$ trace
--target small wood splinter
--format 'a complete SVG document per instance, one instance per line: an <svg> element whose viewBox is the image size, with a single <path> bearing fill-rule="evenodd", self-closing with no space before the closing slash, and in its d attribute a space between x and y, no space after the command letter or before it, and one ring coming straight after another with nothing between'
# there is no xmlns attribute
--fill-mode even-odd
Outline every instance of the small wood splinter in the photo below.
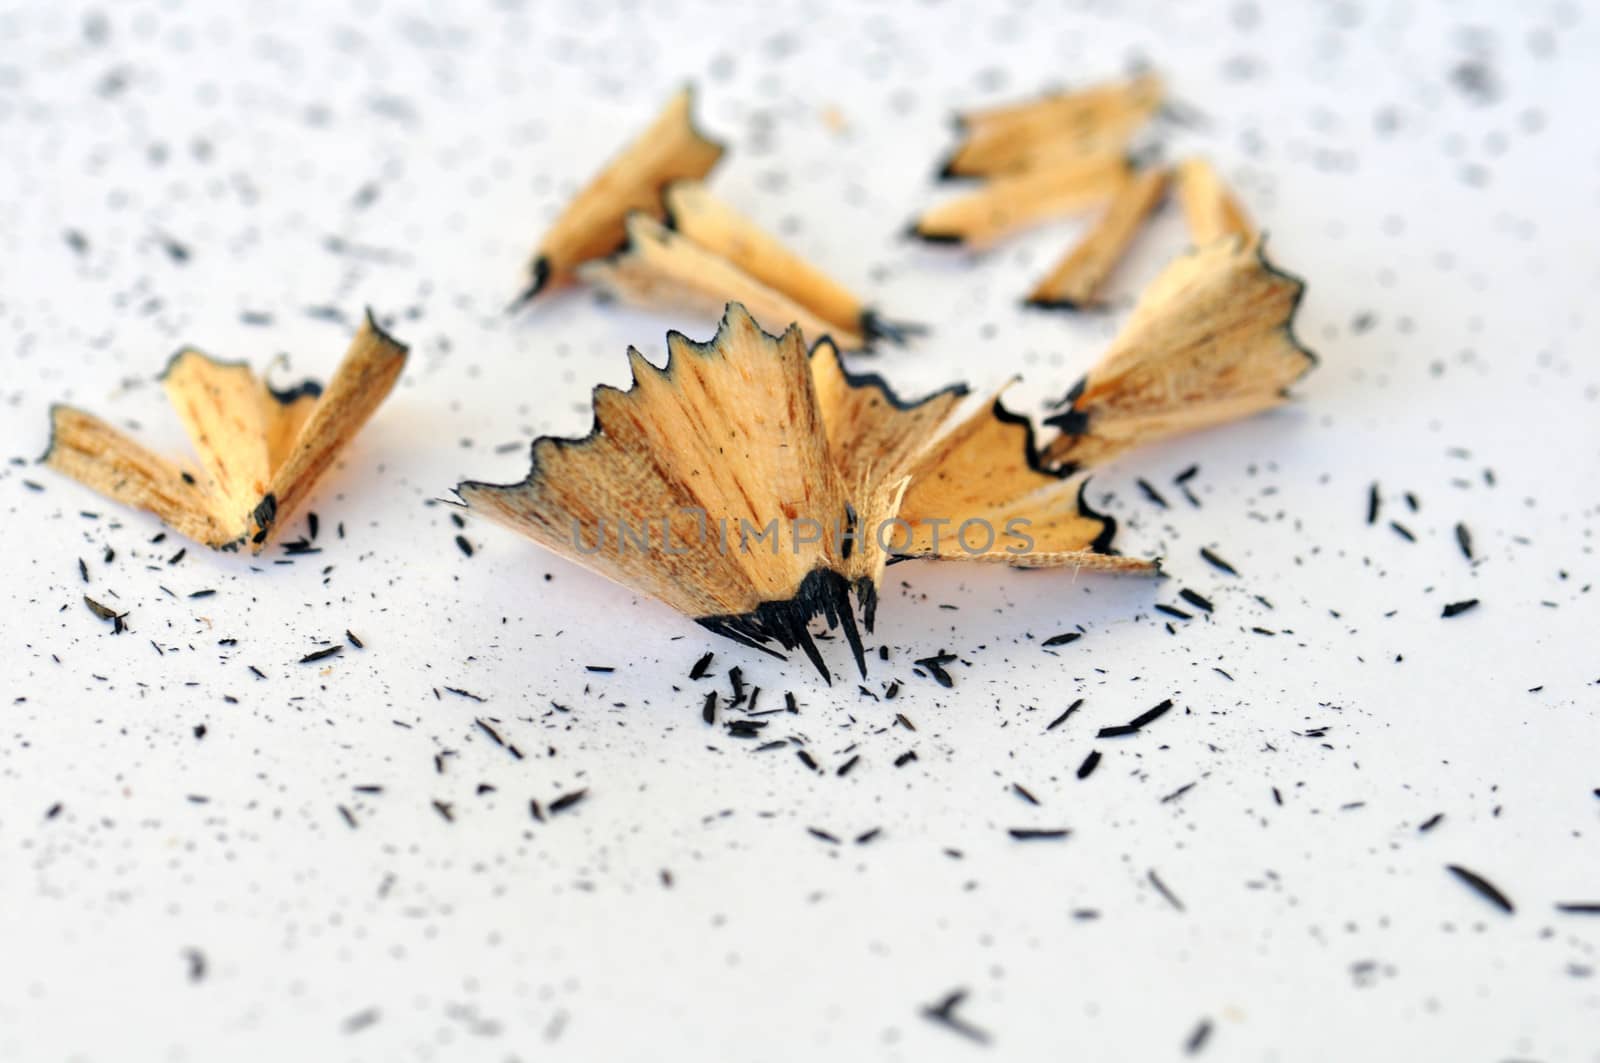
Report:
<svg viewBox="0 0 1600 1063"><path fill-rule="evenodd" d="M898 399L879 378L847 374L833 345L819 342L808 355L797 326L776 337L763 332L744 306L729 304L715 339L701 345L669 332L667 365L659 369L631 350L632 388L594 390L595 428L583 439L540 438L533 443L531 472L518 484L461 483L455 490L466 506L625 586L663 601L721 635L772 653L800 648L826 678L830 675L807 627L818 616L842 631L864 676L865 653L855 614L871 632L880 581L890 558L976 559L1017 565L1150 572L1153 563L1111 553L1115 521L1088 508L1081 478L1042 467L1031 424L994 401L963 417L956 413L966 390L958 385L912 404Z"/></svg>
<svg viewBox="0 0 1600 1063"><path fill-rule="evenodd" d="M832 327L834 339L848 348L883 338L898 344L925 330L919 326L887 321L839 283L804 260L750 220L712 196L700 181L679 181L668 187L664 194L667 224L700 246L725 259L761 283L785 295ZM727 294L719 302L742 301Z"/></svg>
<svg viewBox="0 0 1600 1063"><path fill-rule="evenodd" d="M1243 208L1209 163L1200 158L1187 158L1177 165L1177 192L1194 247L1204 247L1226 236L1236 235L1252 241L1256 233Z"/></svg>
<svg viewBox="0 0 1600 1063"><path fill-rule="evenodd" d="M805 335L815 338L830 334L848 349L862 346L863 337L858 331L836 327L790 297L690 239L641 213L628 217L628 244L616 255L585 264L579 271L583 280L609 295L634 305L656 309L684 308L712 315L730 299L743 303L758 320L768 322L783 321L797 324Z"/></svg>
<svg viewBox="0 0 1600 1063"><path fill-rule="evenodd" d="M1169 175L1164 169L1156 168L1140 172L1127 180L1092 228L1025 300L1028 305L1043 308L1078 310L1094 305L1103 286L1132 243L1145 219L1160 203L1165 194Z"/></svg>
<svg viewBox="0 0 1600 1063"><path fill-rule="evenodd" d="M529 285L513 304L512 310L528 302L547 288L569 281L582 263L611 254L624 244L626 219L631 212L641 211L660 221L664 216L661 191L674 180L705 177L721 159L726 148L695 129L692 116L693 90L688 85L675 94L649 128L595 176L562 213L541 242L531 262Z"/></svg>
<svg viewBox="0 0 1600 1063"><path fill-rule="evenodd" d="M234 550L248 542L257 553L295 512L323 472L388 395L404 367L408 349L377 326L369 311L327 388L308 381L288 391L276 391L243 363L221 362L188 347L174 355L161 378L168 398L200 458L199 475L155 454L99 418L64 404L52 407L52 439L40 461L117 502L151 512L185 537L217 549Z"/></svg>
<svg viewBox="0 0 1600 1063"><path fill-rule="evenodd" d="M960 114L956 121L964 139L940 169L940 178L1006 176L1062 162L1108 154L1123 154L1137 131L1156 114L1164 101L1164 88L1158 76L1148 72L1137 77L1069 92L1051 94L1035 100Z"/></svg>
<svg viewBox="0 0 1600 1063"><path fill-rule="evenodd" d="M930 243L956 244L975 249L987 247L1007 236L1041 222L1088 211L1111 200L1127 181L1130 168L1127 158L1119 153L1076 158L988 181L977 190L927 210L911 225L910 234Z"/></svg>

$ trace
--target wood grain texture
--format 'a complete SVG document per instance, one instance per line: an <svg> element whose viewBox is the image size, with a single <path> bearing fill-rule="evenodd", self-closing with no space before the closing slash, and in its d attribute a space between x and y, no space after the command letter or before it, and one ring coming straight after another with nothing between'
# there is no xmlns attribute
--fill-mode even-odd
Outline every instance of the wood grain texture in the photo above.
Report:
<svg viewBox="0 0 1600 1063"><path fill-rule="evenodd" d="M688 86L676 92L650 126L588 182L542 238L530 265L531 280L522 300L530 299L542 290L569 281L580 264L615 252L626 240L626 219L631 212L642 212L659 221L665 214L660 193L673 180L705 177L720 160L725 148L696 130L692 117L693 94Z"/></svg>
<svg viewBox="0 0 1600 1063"><path fill-rule="evenodd" d="M1083 467L1101 463L1131 448L1250 415L1284 402L1286 388L1315 366L1315 356L1293 336L1293 318L1305 285L1266 260L1259 241L1232 234L1177 259L1147 288L1121 332L1101 360L1072 391L1065 410L1045 422L1061 430L1046 446L1047 461Z"/></svg>

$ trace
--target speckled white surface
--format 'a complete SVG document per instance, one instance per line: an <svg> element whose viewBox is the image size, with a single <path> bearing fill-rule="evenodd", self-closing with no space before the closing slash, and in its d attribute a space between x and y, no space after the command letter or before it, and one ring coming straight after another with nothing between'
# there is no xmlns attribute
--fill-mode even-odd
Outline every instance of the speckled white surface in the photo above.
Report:
<svg viewBox="0 0 1600 1063"><path fill-rule="evenodd" d="M1112 1L1069 5L422 5L22 4L0 16L0 455L0 586L0 1060L1067 1059L1600 1059L1600 918L1556 907L1600 900L1600 664L1595 648L1600 132L1593 115L1600 28L1581 4L1167 5ZM629 342L659 358L668 326L704 337L713 323L640 314L566 294L514 319L502 315L528 249L573 189L685 79L699 83L702 124L732 144L715 188L892 313L929 322L933 336L871 363L904 391L1025 374L1015 398L1035 411L1083 371L1119 321L1024 312L1015 301L1072 237L1066 222L976 259L903 242L904 222L945 191L931 182L953 108L1114 73L1135 57L1157 65L1206 124L1167 132L1168 150L1209 153L1271 234L1273 257L1311 284L1298 329L1323 362L1285 411L1136 456L1098 477L1090 495L1123 520L1122 549L1167 556L1167 583L907 565L892 569L877 633L891 653L860 692L836 644L837 683L748 652L493 528L468 524L469 559L437 498L461 477L517 478L534 433L584 431L590 384L623 381ZM160 529L37 466L51 401L71 400L182 451L153 375L180 343L325 376L366 304L414 349L405 380L316 495L322 552L282 566L149 541ZM700 701L736 664L771 706L793 691L801 712L768 717L772 751L701 724ZM1120 306L1183 242L1170 210L1116 283ZM1178 707L1137 737L1096 741L1093 734L1171 696ZM1215 601L1215 614L1180 623L1154 611L1188 586ZM985 1048L922 1013L961 988L960 1018L989 1037ZM1484 875L1516 904L1506 915L1445 870L1454 863ZM913 671L913 660L946 649L960 656L949 691ZM82 606L85 592L129 610L130 632L116 638ZM367 646L316 665L298 659L349 629ZM583 802L537 823L528 808L585 787ZM1072 829L1066 841L1014 842L1010 827ZM1204 545L1239 567L1234 580L1198 558ZM481 718L527 755L516 761L473 721ZM1039 642L1079 625L1085 637L1053 652ZM1194 463L1195 509L1171 481ZM1477 562L1457 550L1455 524L1471 528ZM1134 485L1141 476L1173 504L1160 511ZM1470 597L1479 608L1445 621L1440 606ZM685 678L711 648L711 678ZM1365 523L1374 480L1384 511Z"/></svg>

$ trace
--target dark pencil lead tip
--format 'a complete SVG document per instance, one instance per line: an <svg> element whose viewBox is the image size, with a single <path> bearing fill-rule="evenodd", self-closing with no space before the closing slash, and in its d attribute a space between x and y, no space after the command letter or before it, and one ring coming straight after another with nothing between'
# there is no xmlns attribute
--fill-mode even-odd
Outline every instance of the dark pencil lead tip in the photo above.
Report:
<svg viewBox="0 0 1600 1063"><path fill-rule="evenodd" d="M891 321L881 317L874 309L866 309L861 313L859 324L865 340L869 346L878 339L884 339L898 346L904 346L911 337L925 335L929 332L929 327L920 323Z"/></svg>
<svg viewBox="0 0 1600 1063"><path fill-rule="evenodd" d="M1085 303L1069 298L1054 298L1030 296L1023 300L1023 306L1044 310L1075 312L1083 312L1098 309L1097 305L1092 303Z"/></svg>
<svg viewBox="0 0 1600 1063"><path fill-rule="evenodd" d="M929 244L939 245L958 246L964 241L959 234L926 230L921 225L920 221L914 221L908 225L904 231L904 235Z"/></svg>
<svg viewBox="0 0 1600 1063"><path fill-rule="evenodd" d="M514 314L526 306L545 288L550 278L551 268L548 257L541 254L534 262L531 271L531 279L528 285L506 308L506 314Z"/></svg>

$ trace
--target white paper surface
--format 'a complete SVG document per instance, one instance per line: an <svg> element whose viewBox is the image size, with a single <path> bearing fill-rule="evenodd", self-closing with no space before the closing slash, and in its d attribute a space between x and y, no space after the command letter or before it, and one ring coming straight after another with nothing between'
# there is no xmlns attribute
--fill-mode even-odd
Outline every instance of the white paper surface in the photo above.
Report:
<svg viewBox="0 0 1600 1063"><path fill-rule="evenodd" d="M1577 4L1065 5L364 4L24 4L0 14L0 421L4 678L0 716L0 1060L1175 1058L1208 1022L1200 1059L1600 1059L1599 920L1555 905L1600 900L1595 569L1600 166L1594 13ZM952 190L932 183L954 109L1112 75L1137 58L1157 66L1204 124L1167 132L1167 151L1211 156L1267 231L1274 260L1310 282L1297 332L1323 359L1286 410L1139 454L1097 476L1090 498L1122 519L1121 549L1168 559L1166 583L922 564L891 569L874 642L891 648L862 693L838 642L831 690L804 664L750 653L493 527L468 523L469 559L439 498L460 478L517 479L534 434L585 432L593 383L624 384L629 343L659 360L667 327L704 339L714 322L629 311L572 291L508 318L528 250L571 193L686 80L698 82L700 123L732 147L713 187L886 311L933 327L914 347L860 361L910 395L962 378L985 387L1022 372L1013 403L1036 413L1077 379L1183 234L1169 207L1116 280L1113 312L1078 319L1016 305L1079 228L1054 224L977 258L902 240L910 216ZM325 378L351 330L307 311L331 306L352 323L367 305L414 350L403 382L314 495L322 552L281 565L150 541L161 529L38 466L52 401L77 403L177 454L185 444L153 378L180 344ZM771 707L792 691L801 712L767 717L776 751L701 724L700 702L735 664ZM921 1013L960 988L959 1016L991 1039L986 1049ZM1133 738L1093 737L1170 696L1177 708ZM1493 881L1517 907L1507 916L1446 871L1454 863ZM958 653L949 691L914 673L914 659ZM1184 586L1213 600L1213 615L1166 624ZM366 644L319 665L296 662L349 629ZM130 611L121 637L83 607L84 593ZM582 803L537 823L528 807L586 787ZM1071 828L1066 841L1014 842L1011 828ZM517 761L474 724L481 717L526 755ZM1231 579L1199 559L1205 545L1240 569ZM1039 642L1080 625L1086 636L1053 652ZM1192 463L1196 509L1172 483ZM1134 485L1141 476L1172 503L1160 511ZM1458 552L1455 524L1470 528L1477 562ZM1478 609L1441 620L1442 605L1471 597ZM685 678L708 648L713 678ZM1383 515L1365 523L1374 480Z"/></svg>

